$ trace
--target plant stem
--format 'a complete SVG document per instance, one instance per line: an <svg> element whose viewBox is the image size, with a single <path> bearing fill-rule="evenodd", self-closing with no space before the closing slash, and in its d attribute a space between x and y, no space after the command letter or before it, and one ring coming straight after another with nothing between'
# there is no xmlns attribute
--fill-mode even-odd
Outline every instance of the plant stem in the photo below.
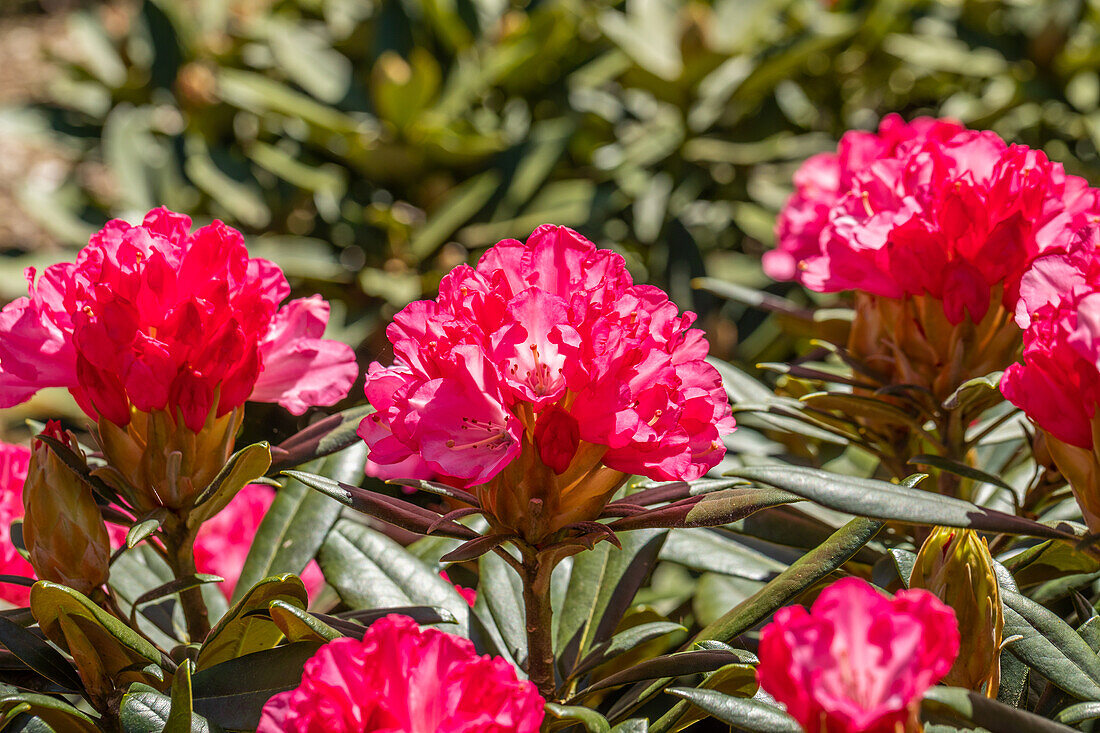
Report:
<svg viewBox="0 0 1100 733"><path fill-rule="evenodd" d="M556 690L553 649L551 636L552 626L552 611L550 595L550 581L553 565L545 561L535 550L523 550L523 592L528 653L526 668L529 680L534 683L544 699L553 701Z"/></svg>
<svg viewBox="0 0 1100 733"><path fill-rule="evenodd" d="M194 534L188 530L185 521L173 517L174 521L166 520L164 531L164 540L167 561L176 579L192 576L197 573L194 556ZM210 631L210 626L206 604L202 596L201 586L195 586L178 592L190 641L202 643Z"/></svg>

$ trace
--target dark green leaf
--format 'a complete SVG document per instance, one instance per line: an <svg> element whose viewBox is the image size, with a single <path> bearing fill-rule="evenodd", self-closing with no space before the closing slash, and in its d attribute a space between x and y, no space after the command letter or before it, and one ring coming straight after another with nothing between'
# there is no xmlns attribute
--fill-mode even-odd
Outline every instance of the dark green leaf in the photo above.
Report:
<svg viewBox="0 0 1100 733"><path fill-rule="evenodd" d="M926 716L930 714L958 719L965 723L971 723L991 731L1027 731L1037 733L1069 733L1071 729L1031 713L1008 706L967 689L937 686L927 691L922 702L922 714Z"/></svg>
<svg viewBox="0 0 1100 733"><path fill-rule="evenodd" d="M81 681L71 663L67 660L43 639L7 618L0 616L0 643L29 667L66 690L77 691L82 689Z"/></svg>
<svg viewBox="0 0 1100 733"><path fill-rule="evenodd" d="M405 548L384 535L360 524L344 519L335 524L322 546L318 559L328 581L337 591L345 603L355 609L378 609L402 606L428 605L443 608L459 619L461 635L467 634L468 605L451 584L441 578L436 570L408 552Z"/></svg>
<svg viewBox="0 0 1100 733"><path fill-rule="evenodd" d="M763 466L733 469L728 474L785 490L834 510L865 517L927 525L938 525L1073 541L1078 539L1071 530L1062 526L1054 527L982 507L959 499L872 479L861 479L808 468L789 466Z"/></svg>
<svg viewBox="0 0 1100 733"><path fill-rule="evenodd" d="M594 710L577 706L569 706L552 703L547 703L545 707L547 712L555 718L565 720L574 720L580 723L589 733L610 733L611 729L610 725L604 717Z"/></svg>
<svg viewBox="0 0 1100 733"><path fill-rule="evenodd" d="M201 671L226 661L274 647L281 639L282 633L269 617L256 615L256 611L266 611L272 601L279 600L304 608L307 604L307 594L301 580L292 573L265 579L248 590L241 600L234 604L220 621L214 626L201 647L196 662L197 669Z"/></svg>
<svg viewBox="0 0 1100 733"><path fill-rule="evenodd" d="M610 638L633 598L652 569L668 532L654 530L641 530L622 534L622 550L605 543L575 557L566 596L569 600L559 618L555 643L559 667L569 678L576 663L596 645Z"/></svg>
<svg viewBox="0 0 1100 733"><path fill-rule="evenodd" d="M171 690L171 701L169 715L164 728L164 733L190 733L193 729L193 720L191 674L194 664L189 660L184 660L178 667L174 675Z"/></svg>
<svg viewBox="0 0 1100 733"><path fill-rule="evenodd" d="M300 683L304 664L320 648L320 644L312 642L299 642L249 654L225 661L198 672L192 678L192 689L195 712L212 722L230 730L256 730L263 705L275 694L297 687Z"/></svg>
<svg viewBox="0 0 1100 733"><path fill-rule="evenodd" d="M1022 637L1007 645L1007 649L1037 672L1065 691L1085 700L1100 700L1100 658L1078 634L1055 614L1025 597L1002 587L1001 594L1005 615L1004 635L1006 639L1017 636Z"/></svg>
<svg viewBox="0 0 1100 733"><path fill-rule="evenodd" d="M342 510L342 505L325 494L315 491L299 481L291 479L279 491L256 533L235 589L233 602L237 601L246 590L263 578L283 573L300 573L318 552L326 536ZM339 481L356 482L362 475L367 452L366 444L361 442L321 460L310 468Z"/></svg>

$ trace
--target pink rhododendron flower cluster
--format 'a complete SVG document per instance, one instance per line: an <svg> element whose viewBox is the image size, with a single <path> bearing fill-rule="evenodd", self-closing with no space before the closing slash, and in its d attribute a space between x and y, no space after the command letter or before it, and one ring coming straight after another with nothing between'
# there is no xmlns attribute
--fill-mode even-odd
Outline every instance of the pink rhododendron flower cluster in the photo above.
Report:
<svg viewBox="0 0 1100 733"><path fill-rule="evenodd" d="M270 487L259 484L250 484L243 487L224 509L201 525L197 534L194 549L195 561L198 572L218 575L225 580L218 586L227 599L231 598L259 526L275 498L275 493ZM300 575L311 598L319 591L324 581L320 567L312 560Z"/></svg>
<svg viewBox="0 0 1100 733"><path fill-rule="evenodd" d="M1063 226L1063 218L1072 218L1093 206L1095 193L1083 179L1066 174L1061 164L1050 162L1042 152L1007 144L993 132L968 130L953 122L923 118L907 123L894 114L884 118L877 134L853 131L843 137L836 153L818 154L807 161L795 176L796 190L777 221L778 248L764 256L765 270L775 279L796 279L811 290L822 292L856 290L892 299L926 294L942 301L947 320L957 325L965 317L980 323L996 296L1012 311L1018 281L1030 261Z"/></svg>
<svg viewBox="0 0 1100 733"><path fill-rule="evenodd" d="M365 394L378 411L363 421L359 432L369 445L376 471L419 456L431 471L465 486L487 483L518 456L528 442L543 464L561 476L594 448L601 463L619 472L668 480L697 478L719 462L725 451L721 438L735 426L718 372L703 361L708 348L702 331L690 328L695 314L681 313L659 288L634 284L620 255L598 248L570 229L548 225L538 228L525 243L505 239L486 252L475 268L461 265L442 279L437 300L414 302L397 315L387 331L396 355L394 366L370 365Z"/></svg>
<svg viewBox="0 0 1100 733"><path fill-rule="evenodd" d="M31 451L25 446L0 443L0 573L34 578L34 571L30 564L16 549L10 537L11 522L23 516L23 486L27 475ZM0 583L0 599L16 606L26 606L29 599L29 587L8 583Z"/></svg>
<svg viewBox="0 0 1100 733"><path fill-rule="evenodd" d="M372 624L361 641L347 637L328 642L307 662L300 687L276 695L265 705L257 733L536 733L542 721L544 702L531 682L517 680L515 669L503 659L477 655L470 641L433 629L420 629L409 617L390 615Z"/></svg>
<svg viewBox="0 0 1100 733"><path fill-rule="evenodd" d="M290 289L279 267L268 261L249 257L241 233L217 221L191 232L191 219L162 208L151 211L139 227L116 219L108 223L77 256L76 262L50 266L38 277L28 268L29 297L17 299L0 311L0 407L21 403L43 387L68 387L88 415L125 426L131 419L131 408L144 412L164 410L174 417L179 411L189 429L198 433L213 410L221 417L248 400L276 402L298 415L312 405L331 405L346 394L358 372L351 348L323 337L329 306L318 296L294 300L279 308Z"/></svg>
<svg viewBox="0 0 1100 733"><path fill-rule="evenodd" d="M1080 448L1091 449L1095 438L1090 424L1100 402L1100 241L1100 228L1088 227L1076 233L1065 233L1065 245L1037 258L1021 280L1019 301L1016 311L1016 322L1024 330L1023 363L1016 363L1006 369L1000 384L1003 394L1054 438Z"/></svg>
<svg viewBox="0 0 1100 733"><path fill-rule="evenodd" d="M892 599L881 594L862 579L850 578L836 582L820 594L809 611L799 605L781 609L761 632L758 675L762 688L781 702L807 733L893 733L918 731L917 708L924 692L949 672L959 651L959 635L953 611L929 592L921 590L901 591Z"/></svg>

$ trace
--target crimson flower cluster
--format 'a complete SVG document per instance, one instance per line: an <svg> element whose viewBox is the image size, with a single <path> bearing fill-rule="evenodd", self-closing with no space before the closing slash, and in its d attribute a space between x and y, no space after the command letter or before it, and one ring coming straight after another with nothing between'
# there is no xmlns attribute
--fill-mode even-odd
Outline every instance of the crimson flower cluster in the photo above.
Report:
<svg viewBox="0 0 1100 733"><path fill-rule="evenodd" d="M1100 400L1100 229L1090 227L1075 233L1065 232L1064 244L1037 258L1022 279L1015 321L1024 329L1024 361L1010 366L1002 377L1001 388L1006 397L1023 410L1043 429L1059 440L1081 448L1093 448L1094 439L1091 423Z"/></svg>
<svg viewBox="0 0 1100 733"><path fill-rule="evenodd" d="M27 476L31 452L26 446L0 443L0 573L33 578L33 569L30 564L17 550L11 539L10 532L12 522L23 516L23 486ZM0 599L17 606L26 606L29 600L29 588L11 583L0 583Z"/></svg>
<svg viewBox="0 0 1100 733"><path fill-rule="evenodd" d="M358 371L351 348L322 337L328 318L328 304L318 295L279 305L290 293L281 269L269 261L249 257L241 233L217 221L191 233L191 219L162 208L150 212L139 227L112 220L80 252L75 262L49 266L38 279L32 267L27 272L30 295L7 304L0 315L0 408L21 403L43 387L68 387L84 411L95 419L102 417L119 426L128 425L132 409L142 412L165 411L174 418L179 413L190 431L199 432L212 411L219 418L249 400L275 402L300 415L311 405L331 405L346 394Z"/></svg>
<svg viewBox="0 0 1100 733"><path fill-rule="evenodd" d="M883 119L878 133L846 132L836 152L812 156L795 175L796 190L777 220L777 249L764 255L764 268L774 279L795 279L811 290L826 292L857 290L889 299L928 294L941 301L949 322L981 321L997 293L1009 312L1014 308L1018 282L1032 258L1060 234L1067 220L1075 220L1096 206L1096 194L1083 179L1066 174L1061 164L1049 161L1042 152L1018 145L1008 145L993 132L968 130L951 121L923 118L907 123L895 114Z"/></svg>
<svg viewBox="0 0 1100 733"><path fill-rule="evenodd" d="M735 427L718 372L704 361L708 348L702 331L690 328L695 314L681 313L659 288L634 284L620 255L599 249L571 229L543 225L525 243L506 239L490 249L475 267L459 266L442 280L437 300L414 302L398 314L387 331L397 357L390 368L374 362L368 372L365 394L378 411L364 420L359 433L371 447L370 458L384 476L388 465L400 465L389 477L404 477L410 457L418 457L435 473L467 486L487 483L522 453L525 433L543 463L560 476L582 456L596 452L602 464L620 472L667 480L697 478L719 462L725 450L720 438Z"/></svg>
<svg viewBox="0 0 1100 733"><path fill-rule="evenodd" d="M761 631L758 676L762 688L781 702L807 733L901 733L915 733L921 729L916 710L925 691L945 676L958 656L960 639L954 612L926 590L901 591L891 600L860 579L848 578L835 583L821 593L809 611L801 606L789 606L776 613L774 621Z"/></svg>
<svg viewBox="0 0 1100 733"><path fill-rule="evenodd" d="M414 733L537 733L544 716L544 702L531 682L518 680L514 667L499 657L478 656L468 640L430 628L420 629L412 619L392 614L371 624L361 640L342 638L327 643L306 664L301 686L274 696L265 706L257 733L359 733L363 731Z"/></svg>

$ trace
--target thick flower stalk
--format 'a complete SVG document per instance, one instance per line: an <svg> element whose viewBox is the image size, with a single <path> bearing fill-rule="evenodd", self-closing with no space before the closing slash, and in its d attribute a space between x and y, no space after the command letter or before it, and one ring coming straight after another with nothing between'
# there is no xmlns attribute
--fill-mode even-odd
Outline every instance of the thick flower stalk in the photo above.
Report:
<svg viewBox="0 0 1100 733"><path fill-rule="evenodd" d="M999 387L1007 399L1023 410L1042 432L1044 446L1071 487L1091 532L1100 533L1100 416L1096 413L1100 398L1100 228L1093 225L1064 236L1064 245L1038 258L1022 280L1015 321L1025 330L1022 363L1013 364L1004 373Z"/></svg>
<svg viewBox="0 0 1100 733"><path fill-rule="evenodd" d="M943 680L946 684L969 688L995 698L999 691L1001 646L1003 638L1004 615L994 563L986 542L974 530L945 527L937 527L924 542L917 556L910 578L910 587L927 590L951 607L957 618L961 642L958 659Z"/></svg>
<svg viewBox="0 0 1100 733"><path fill-rule="evenodd" d="M477 655L470 641L433 629L421 629L409 617L390 615L370 625L362 640L343 638L326 643L306 664L300 687L273 696L264 707L257 733L475 733L537 733L542 722L544 701L530 682L518 680L515 669L503 659Z"/></svg>
<svg viewBox="0 0 1100 733"><path fill-rule="evenodd" d="M907 124L894 114L884 119L878 133L852 132L845 135L836 151L809 159L795 177L796 189L777 222L778 249L765 255L765 270L776 279L794 279L817 292L858 291L857 308L848 347L853 356L865 362L887 384L914 384L928 389L941 401L964 381L1006 367L1019 350L1019 330L1011 323L1020 280L1031 259L1051 243L1068 218L1076 217L1094 206L1095 191L1038 151L1006 143L993 133L968 130L953 122L923 118Z"/></svg>
<svg viewBox="0 0 1100 733"><path fill-rule="evenodd" d="M941 679L951 668L959 651L959 634L953 612L929 592L921 590L902 591L890 599L861 579L848 578L835 583L821 593L809 611L800 606L782 608L761 632L758 674L761 687L784 705L806 733L911 733L920 732L919 703L925 691Z"/></svg>
<svg viewBox="0 0 1100 733"><path fill-rule="evenodd" d="M34 447L23 492L24 518L23 530L24 540L36 575L39 579L60 583L89 596L107 581L111 550L108 532L90 485L58 456L51 447L41 440ZM58 422L50 421L42 434L60 442L79 455L84 456L72 434L62 430Z"/></svg>
<svg viewBox="0 0 1100 733"><path fill-rule="evenodd" d="M414 302L398 314L387 332L396 353L394 366L370 365L365 390L377 411L362 422L359 433L369 445L376 472L401 479L402 462L416 456L447 483L475 491L494 526L536 545L567 526L596 519L608 499L632 473L660 480L697 479L718 463L726 451L721 438L735 427L718 372L703 361L708 348L702 331L690 328L695 314L681 313L659 288L633 284L620 255L598 248L570 229L543 225L525 243L506 239L490 249L475 267L459 266L442 280L437 300Z"/></svg>
<svg viewBox="0 0 1100 733"><path fill-rule="evenodd" d="M22 494L30 460L30 450L25 446L0 443L0 574L33 577L34 573L31 565L16 549L10 535L10 529L13 521L23 516L23 505ZM29 601L29 587L8 583L0 583L0 601L17 606L26 606Z"/></svg>

